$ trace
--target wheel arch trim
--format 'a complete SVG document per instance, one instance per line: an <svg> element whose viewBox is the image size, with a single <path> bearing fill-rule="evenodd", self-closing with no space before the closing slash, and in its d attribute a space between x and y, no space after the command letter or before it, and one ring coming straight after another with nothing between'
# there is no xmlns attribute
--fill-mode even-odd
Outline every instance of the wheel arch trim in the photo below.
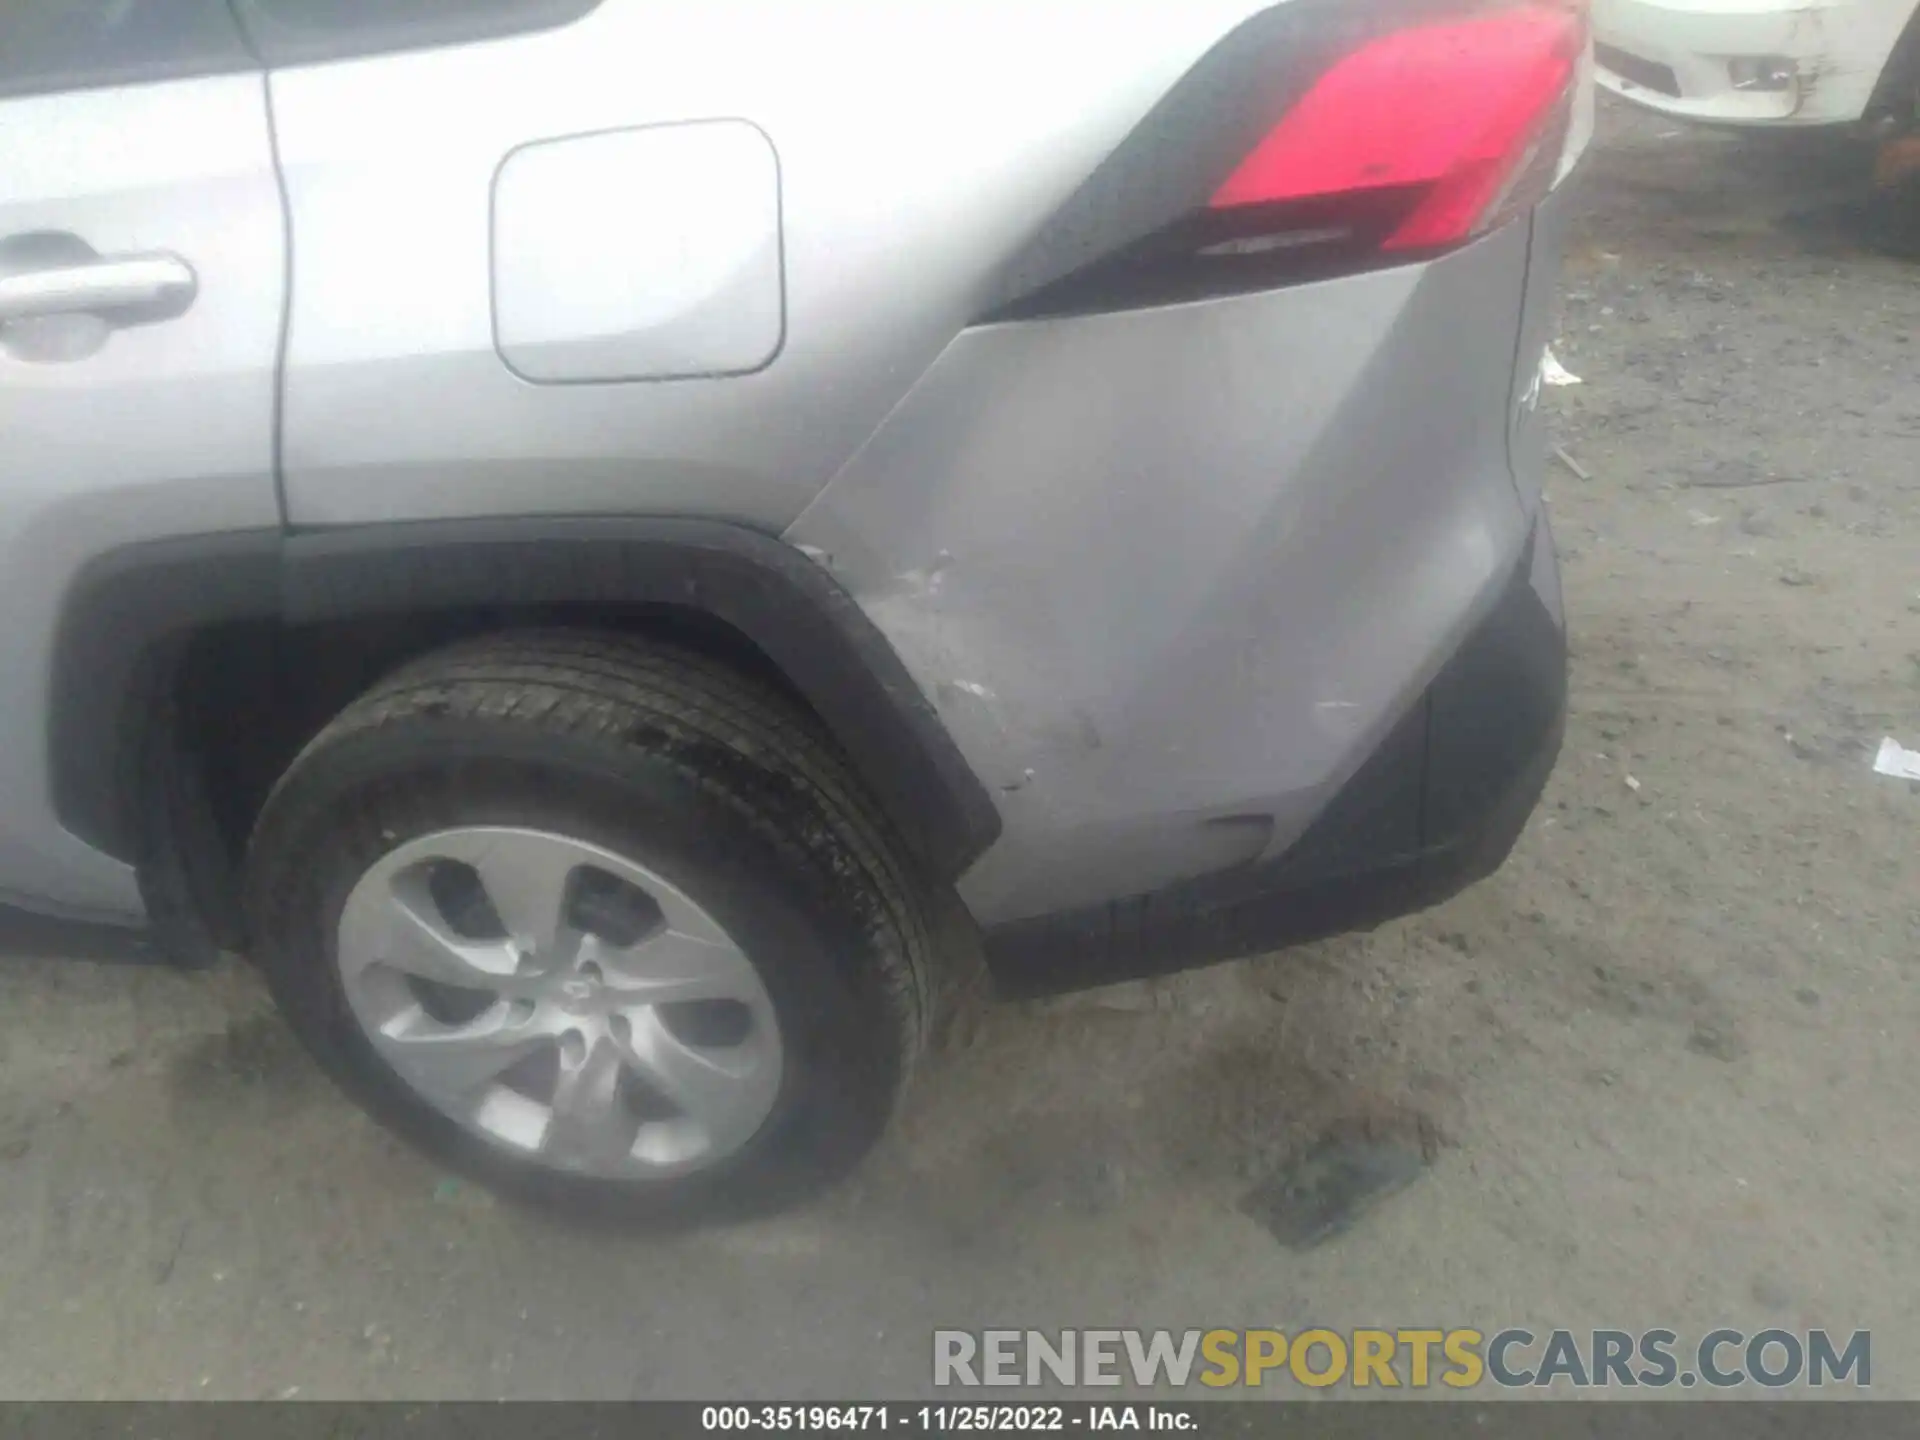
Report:
<svg viewBox="0 0 1920 1440"><path fill-rule="evenodd" d="M307 532L248 531L145 542L100 556L81 571L65 598L57 635L49 729L50 781L56 814L74 834L120 859L137 860L140 848L137 763L154 685L177 645L205 626L240 620L278 620L288 625L479 606L656 605L700 612L736 630L761 651L820 715L920 864L938 881L955 879L998 837L1002 820L993 802L883 634L831 576L795 548L770 535L721 521L647 517L558 517L384 524Z"/></svg>

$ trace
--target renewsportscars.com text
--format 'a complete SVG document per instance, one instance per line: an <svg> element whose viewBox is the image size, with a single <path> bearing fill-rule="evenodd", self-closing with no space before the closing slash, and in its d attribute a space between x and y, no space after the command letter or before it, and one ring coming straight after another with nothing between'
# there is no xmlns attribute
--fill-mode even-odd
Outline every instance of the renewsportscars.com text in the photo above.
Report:
<svg viewBox="0 0 1920 1440"><path fill-rule="evenodd" d="M933 1378L935 1386L1101 1386L1247 1388L1274 1386L1468 1389L1488 1384L1505 1388L1689 1388L1871 1386L1871 1332L1716 1329L1691 1342L1668 1329L1534 1332L1528 1329L1359 1328L1348 1331L1314 1328L1291 1332L1270 1329L1153 1331L1131 1329L934 1331Z"/></svg>

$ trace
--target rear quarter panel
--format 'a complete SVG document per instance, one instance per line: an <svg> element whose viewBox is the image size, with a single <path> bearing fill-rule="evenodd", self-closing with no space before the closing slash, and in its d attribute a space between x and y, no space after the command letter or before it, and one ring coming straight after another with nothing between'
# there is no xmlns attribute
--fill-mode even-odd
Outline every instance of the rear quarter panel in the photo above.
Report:
<svg viewBox="0 0 1920 1440"><path fill-rule="evenodd" d="M1004 836L961 884L974 913L988 924L1127 894L1285 849L1382 739L1512 575L1530 526L1509 462L1510 424L1530 230L1524 219L1446 259L1278 291L1139 311L988 326L962 335L788 534L827 562L893 642L1002 808Z"/></svg>
<svg viewBox="0 0 1920 1440"><path fill-rule="evenodd" d="M566 29L437 50L293 67L272 75L273 116L293 220L293 297L287 358L284 454L289 520L306 525L543 512L699 513L777 529L791 521L977 311L995 269L1193 60L1257 5L1248 0L1121 8L1079 0L1036 6L1005 0L842 0L798 6L762 0L611 0ZM723 117L751 121L777 152L785 290L784 345L771 363L747 375L604 384L534 385L512 374L496 349L490 290L489 201L502 160L519 146L588 133Z"/></svg>

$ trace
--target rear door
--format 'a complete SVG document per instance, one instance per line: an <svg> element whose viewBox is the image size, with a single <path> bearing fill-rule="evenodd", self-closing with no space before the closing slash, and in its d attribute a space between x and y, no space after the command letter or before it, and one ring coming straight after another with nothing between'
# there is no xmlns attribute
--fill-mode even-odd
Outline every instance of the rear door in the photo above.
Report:
<svg viewBox="0 0 1920 1440"><path fill-rule="evenodd" d="M0 614L0 862L0 894L83 913L139 913L131 872L65 832L54 818L44 775L51 643L64 593L81 564L126 544L188 533L279 526L274 479L274 374L282 314L285 250L262 75L245 48L224 0L7 0L0 4Z"/></svg>

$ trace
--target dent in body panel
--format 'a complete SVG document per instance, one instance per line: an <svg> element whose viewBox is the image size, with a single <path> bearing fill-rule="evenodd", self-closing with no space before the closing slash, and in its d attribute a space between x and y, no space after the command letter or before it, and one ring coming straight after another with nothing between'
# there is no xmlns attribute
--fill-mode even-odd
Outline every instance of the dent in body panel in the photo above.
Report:
<svg viewBox="0 0 1920 1440"><path fill-rule="evenodd" d="M1899 44L1917 10L1912 0L1829 0L1826 4L1809 2L1795 13L1795 46L1789 53L1796 56L1795 118L1805 123L1858 119L1866 113Z"/></svg>
<svg viewBox="0 0 1920 1440"><path fill-rule="evenodd" d="M963 334L788 534L822 552L940 707L958 745L1002 804L1004 837L961 882L967 902L989 923L1133 892L1285 848L1400 717L1509 575L1527 531L1506 454L1527 239L1520 224L1439 262L1269 293L1126 313L988 327ZM1209 820L1267 816L1267 828Z"/></svg>
<svg viewBox="0 0 1920 1440"><path fill-rule="evenodd" d="M1788 54L1793 57L1792 115L1818 112L1824 98L1821 92L1825 85L1846 76L1848 70L1847 57L1834 52L1826 32L1822 6L1810 4L1792 14Z"/></svg>

